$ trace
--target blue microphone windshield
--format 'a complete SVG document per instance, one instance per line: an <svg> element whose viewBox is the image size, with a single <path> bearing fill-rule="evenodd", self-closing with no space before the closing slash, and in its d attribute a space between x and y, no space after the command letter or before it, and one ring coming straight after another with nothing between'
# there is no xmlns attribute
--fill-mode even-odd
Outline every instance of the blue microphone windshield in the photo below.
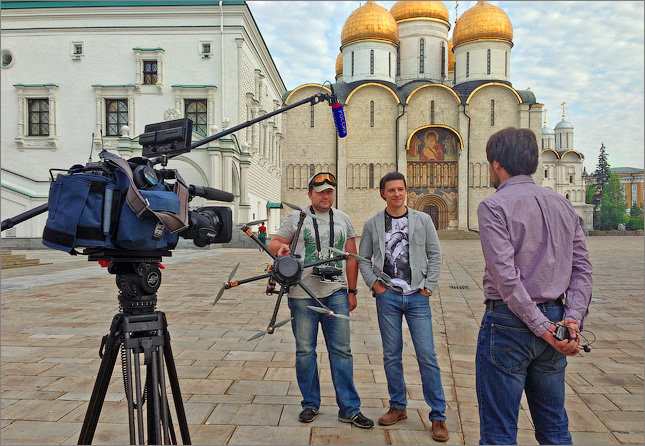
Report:
<svg viewBox="0 0 645 446"><path fill-rule="evenodd" d="M336 103L332 105L332 109L333 117L336 129L339 137L344 138L347 134L347 127L344 112L341 103Z"/></svg>

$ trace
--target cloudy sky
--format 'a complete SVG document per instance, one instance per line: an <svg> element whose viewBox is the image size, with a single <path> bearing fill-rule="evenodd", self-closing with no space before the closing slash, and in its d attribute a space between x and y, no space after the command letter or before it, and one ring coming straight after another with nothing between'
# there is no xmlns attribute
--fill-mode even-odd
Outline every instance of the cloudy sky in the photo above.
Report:
<svg viewBox="0 0 645 446"><path fill-rule="evenodd" d="M547 110L547 125L553 129L562 118L562 102L566 102L566 119L574 125L575 149L585 155L584 165L590 173L596 167L600 146L604 143L611 167L644 167L644 3L640 1L613 1L607 2L585 1L491 1L506 12L512 22L514 33L511 60L511 82L516 89L530 88ZM248 4L288 90L306 83L334 82L336 58L339 52L342 27L350 14L365 2L353 1L301 1L279 2L251 0ZM456 1L444 1L450 13L451 37L454 26ZM459 1L458 15L475 5L476 1ZM378 1L379 5L389 10L395 1Z"/></svg>

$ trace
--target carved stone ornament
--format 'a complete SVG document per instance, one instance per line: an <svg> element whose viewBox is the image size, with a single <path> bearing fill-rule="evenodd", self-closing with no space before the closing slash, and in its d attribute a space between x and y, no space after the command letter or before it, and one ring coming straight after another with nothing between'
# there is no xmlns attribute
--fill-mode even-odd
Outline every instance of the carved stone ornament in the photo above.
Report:
<svg viewBox="0 0 645 446"><path fill-rule="evenodd" d="M172 120L179 119L181 118L181 114L179 110L175 109L167 109L164 113L163 117L164 121L168 121Z"/></svg>

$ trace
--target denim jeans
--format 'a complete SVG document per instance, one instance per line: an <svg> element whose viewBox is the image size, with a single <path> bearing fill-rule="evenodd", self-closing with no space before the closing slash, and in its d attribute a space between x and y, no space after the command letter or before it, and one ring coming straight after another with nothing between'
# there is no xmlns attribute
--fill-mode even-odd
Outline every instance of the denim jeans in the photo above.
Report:
<svg viewBox="0 0 645 446"><path fill-rule="evenodd" d="M296 343L296 371L298 383L303 398L301 404L303 408L319 409L321 400L316 348L319 323L321 325L329 357L332 379L339 409L338 416L348 418L360 411L360 399L355 387L353 379L353 359L350 347L350 321L333 317L307 309L308 305L318 306L313 299L301 299L289 298L288 302L292 317L292 328ZM325 298L319 300L337 314L349 315L349 304L346 290L339 290Z"/></svg>
<svg viewBox="0 0 645 446"><path fill-rule="evenodd" d="M535 438L541 444L571 445L572 441L568 428L568 420L565 408L565 381L566 355L559 352L542 339L534 335L524 323L505 305L485 310L480 328L476 356L476 384L480 421L480 444L517 444L517 425L522 391L526 394L535 430ZM551 321L560 321L563 315L563 308L560 303L551 302L537 305Z"/></svg>
<svg viewBox="0 0 645 446"><path fill-rule="evenodd" d="M406 296L387 290L383 293L376 295L376 301L378 320L382 341L384 366L390 398L389 406L398 409L405 409L407 405L406 388L403 371L402 356L403 347L402 318L405 314L415 350L421 376L423 394L426 402L431 408L429 420L445 420L446 402L441 379L440 370L434 349L431 310L429 303L429 297L418 292Z"/></svg>

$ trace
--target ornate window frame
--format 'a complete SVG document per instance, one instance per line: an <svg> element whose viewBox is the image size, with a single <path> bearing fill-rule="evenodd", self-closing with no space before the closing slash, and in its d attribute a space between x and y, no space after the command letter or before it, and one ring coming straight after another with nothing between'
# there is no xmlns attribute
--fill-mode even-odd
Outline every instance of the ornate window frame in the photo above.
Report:
<svg viewBox="0 0 645 446"><path fill-rule="evenodd" d="M164 77L163 73L164 63L164 50L161 48L141 48L135 47L133 50L135 55L136 79L135 85L137 93L153 93L162 94ZM157 60L157 80L155 84L145 84L143 71L144 67L144 60Z"/></svg>
<svg viewBox="0 0 645 446"><path fill-rule="evenodd" d="M129 130L128 135L124 134L121 136L128 136L135 133L135 121L134 98L136 86L132 84L120 85L102 85L96 84L91 86L95 89L96 109L96 114L94 144L94 148L98 150L102 148L113 149L117 148L119 136L106 136L106 108L105 99L127 99L128 111L128 125Z"/></svg>
<svg viewBox="0 0 645 446"><path fill-rule="evenodd" d="M58 86L54 84L13 84L17 90L18 100L18 124L17 135L15 139L18 149L51 149L56 150L58 147L58 140L56 110L56 97ZM46 98L49 102L49 136L30 136L28 121L29 117L27 101L30 99L41 99Z"/></svg>
<svg viewBox="0 0 645 446"><path fill-rule="evenodd" d="M215 85L172 85L175 99L175 107L180 117L185 117L185 99L206 99L207 103L207 137L215 133L213 129L215 125L215 96L217 88Z"/></svg>

